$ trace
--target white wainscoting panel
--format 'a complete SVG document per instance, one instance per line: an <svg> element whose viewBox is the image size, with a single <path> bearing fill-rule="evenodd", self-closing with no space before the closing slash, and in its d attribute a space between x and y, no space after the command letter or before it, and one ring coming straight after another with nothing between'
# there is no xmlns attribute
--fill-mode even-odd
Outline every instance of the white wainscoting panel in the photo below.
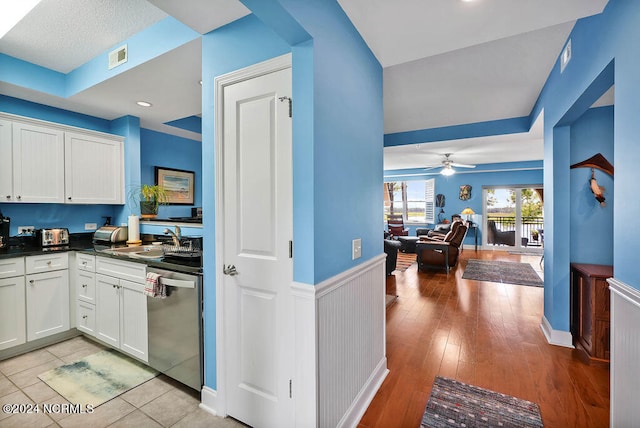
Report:
<svg viewBox="0 0 640 428"><path fill-rule="evenodd" d="M386 367L385 323L385 256L381 255L316 286L318 369L318 427L329 427L356 426L388 371Z"/></svg>
<svg viewBox="0 0 640 428"><path fill-rule="evenodd" d="M614 278L609 278L611 305L610 364L611 389L610 394L610 427L628 427L637 426L640 419L640 408L637 396L640 379L640 291Z"/></svg>

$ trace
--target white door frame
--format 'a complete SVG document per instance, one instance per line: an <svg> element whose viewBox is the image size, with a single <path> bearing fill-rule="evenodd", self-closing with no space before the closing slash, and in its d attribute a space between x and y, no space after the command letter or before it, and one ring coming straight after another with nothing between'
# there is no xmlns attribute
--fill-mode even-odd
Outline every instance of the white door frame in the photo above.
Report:
<svg viewBox="0 0 640 428"><path fill-rule="evenodd" d="M223 123L224 87L292 67L292 55L289 53L215 78L215 165L216 169L215 198L216 203L215 216L215 229L216 269L215 273L216 289L216 373L217 377L216 394L216 413L222 417L227 416L227 402L226 398L227 384L226 370L227 366L227 357L225 349L224 288L221 286L224 282L222 269L224 261L224 242L223 237L224 229L223 190L224 186L223 165L223 148L224 134Z"/></svg>

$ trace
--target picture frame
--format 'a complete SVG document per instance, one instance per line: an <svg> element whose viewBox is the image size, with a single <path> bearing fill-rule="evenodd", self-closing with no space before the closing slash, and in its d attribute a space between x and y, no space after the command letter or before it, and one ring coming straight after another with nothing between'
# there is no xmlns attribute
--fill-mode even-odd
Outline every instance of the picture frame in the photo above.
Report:
<svg viewBox="0 0 640 428"><path fill-rule="evenodd" d="M191 171L155 166L155 184L162 186L165 190L168 198L167 205L194 205L195 172Z"/></svg>

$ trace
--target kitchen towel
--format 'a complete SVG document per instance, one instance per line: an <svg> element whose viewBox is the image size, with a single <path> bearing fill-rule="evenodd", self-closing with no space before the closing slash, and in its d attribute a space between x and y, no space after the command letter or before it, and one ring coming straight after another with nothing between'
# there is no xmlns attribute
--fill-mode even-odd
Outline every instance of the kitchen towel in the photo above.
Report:
<svg viewBox="0 0 640 428"><path fill-rule="evenodd" d="M161 275L157 273L152 272L148 272L146 276L145 286L143 292L147 296L159 298L166 298L166 289L164 285L160 282Z"/></svg>

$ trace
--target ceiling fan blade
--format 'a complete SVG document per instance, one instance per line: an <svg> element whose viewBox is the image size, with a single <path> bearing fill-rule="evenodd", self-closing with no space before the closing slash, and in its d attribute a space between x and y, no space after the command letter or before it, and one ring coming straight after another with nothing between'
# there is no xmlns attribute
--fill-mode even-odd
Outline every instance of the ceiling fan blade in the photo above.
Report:
<svg viewBox="0 0 640 428"><path fill-rule="evenodd" d="M475 168L476 166L477 165L464 164L452 162L449 164L452 166L464 168Z"/></svg>

